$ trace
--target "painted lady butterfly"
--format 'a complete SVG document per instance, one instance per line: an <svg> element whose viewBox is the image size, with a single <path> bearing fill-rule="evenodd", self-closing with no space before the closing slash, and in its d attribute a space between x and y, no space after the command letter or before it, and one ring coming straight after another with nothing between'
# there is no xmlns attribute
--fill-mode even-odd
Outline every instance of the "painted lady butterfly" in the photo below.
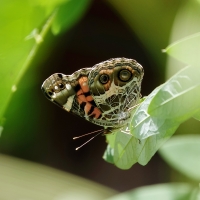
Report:
<svg viewBox="0 0 200 200"><path fill-rule="evenodd" d="M141 96L140 92L141 90L141 84L144 73L142 66L133 59L121 58L113 58L95 65L91 68L84 68L77 71L70 75L66 75L59 73L55 73L45 80L42 86L42 89L47 98L54 103L65 110L81 117L93 123L104 127L103 133L106 134L110 133L116 129L119 129L125 126L129 121L131 114L131 108L138 104Z"/></svg>

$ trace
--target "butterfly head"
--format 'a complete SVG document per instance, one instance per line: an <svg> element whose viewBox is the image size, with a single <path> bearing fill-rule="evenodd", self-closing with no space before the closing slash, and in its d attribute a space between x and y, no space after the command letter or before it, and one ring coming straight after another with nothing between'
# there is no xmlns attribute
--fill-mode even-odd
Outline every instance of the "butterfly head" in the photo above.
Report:
<svg viewBox="0 0 200 200"><path fill-rule="evenodd" d="M70 84L67 84L67 83L64 77L65 77L65 75L60 73L56 73L52 75L44 81L41 88L43 92L48 99L56 104L61 107L65 104L69 96L71 96L74 92L72 89Z"/></svg>

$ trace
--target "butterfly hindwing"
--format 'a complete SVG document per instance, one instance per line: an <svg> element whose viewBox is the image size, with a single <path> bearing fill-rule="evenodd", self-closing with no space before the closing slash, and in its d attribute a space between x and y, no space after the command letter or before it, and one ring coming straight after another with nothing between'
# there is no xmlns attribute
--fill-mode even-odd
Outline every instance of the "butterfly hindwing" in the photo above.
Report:
<svg viewBox="0 0 200 200"><path fill-rule="evenodd" d="M50 100L67 111L79 116L93 123L104 127L105 128L109 127L115 129L122 127L126 124L130 117L130 113L129 108L137 104L140 98L141 82L144 74L142 66L133 59L121 58L115 58L100 63L90 68L84 68L77 71L70 75L66 75L59 73L54 74L45 80L42 86L42 89L48 99Z"/></svg>

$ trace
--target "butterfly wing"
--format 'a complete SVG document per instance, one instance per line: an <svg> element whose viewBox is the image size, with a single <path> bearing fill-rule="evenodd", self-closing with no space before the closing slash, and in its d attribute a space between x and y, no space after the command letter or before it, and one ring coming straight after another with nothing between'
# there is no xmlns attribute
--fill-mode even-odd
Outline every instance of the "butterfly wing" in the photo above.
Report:
<svg viewBox="0 0 200 200"><path fill-rule="evenodd" d="M102 126L106 128L110 127L116 129L125 125L130 118L129 108L137 103L140 97L141 83L144 74L142 66L133 59L121 58L114 58L116 59L111 59L98 64L91 68L84 68L77 71L70 75L66 75L59 73L54 74L45 80L42 86L42 89L47 98L65 110L81 117L95 124Z"/></svg>
<svg viewBox="0 0 200 200"><path fill-rule="evenodd" d="M129 109L133 106L137 104L141 96L140 92L141 90L141 84L144 73L142 66L133 59L121 58L114 58L98 64L94 66L89 74L89 82L90 92L97 106L102 112L101 118L97 119L99 120L94 119L92 120L93 124L94 122L105 127L109 127L116 128L122 127L126 124L130 117Z"/></svg>

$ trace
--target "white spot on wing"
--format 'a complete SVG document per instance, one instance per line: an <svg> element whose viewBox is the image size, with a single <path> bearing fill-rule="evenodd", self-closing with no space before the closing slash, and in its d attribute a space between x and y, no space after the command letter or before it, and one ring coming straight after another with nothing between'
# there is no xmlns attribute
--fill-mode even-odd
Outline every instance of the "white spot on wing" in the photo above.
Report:
<svg viewBox="0 0 200 200"><path fill-rule="evenodd" d="M70 84L66 84L66 89L69 90L71 89L71 85Z"/></svg>
<svg viewBox="0 0 200 200"><path fill-rule="evenodd" d="M71 95L73 96L70 96L65 104L63 105L64 109L65 109L69 112L71 110L74 98L75 95Z"/></svg>

